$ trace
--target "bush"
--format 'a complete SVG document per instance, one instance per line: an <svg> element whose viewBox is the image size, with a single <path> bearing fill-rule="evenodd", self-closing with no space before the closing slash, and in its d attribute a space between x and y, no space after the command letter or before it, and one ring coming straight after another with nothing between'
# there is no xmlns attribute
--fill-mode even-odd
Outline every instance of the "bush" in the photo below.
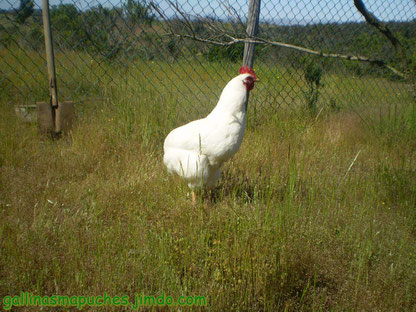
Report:
<svg viewBox="0 0 416 312"><path fill-rule="evenodd" d="M50 13L51 24L52 30L54 34L54 42L62 48L71 49L75 50L80 46L84 46L86 39L84 32L82 31L83 25L81 18L81 12L72 4L61 4L52 6Z"/></svg>
<svg viewBox="0 0 416 312"><path fill-rule="evenodd" d="M20 0L20 5L17 11L17 15L16 15L15 19L17 23L22 24L26 21L26 19L32 15L34 11L34 4L33 0Z"/></svg>
<svg viewBox="0 0 416 312"><path fill-rule="evenodd" d="M315 61L311 60L307 63L304 74L304 77L308 85L308 90L304 93L307 107L310 112L316 112L317 104L319 96L319 90L323 85L321 84L321 80L323 72L322 68L315 62Z"/></svg>
<svg viewBox="0 0 416 312"><path fill-rule="evenodd" d="M42 25L38 24L33 24L32 26L31 24L27 37L27 41L31 48L38 49L42 48L44 45L44 36L43 32Z"/></svg>
<svg viewBox="0 0 416 312"><path fill-rule="evenodd" d="M211 62L216 61L228 61L236 63L242 60L244 49L244 45L243 43L239 43L234 45L225 47L223 46L214 46L209 49L205 54L206 59Z"/></svg>
<svg viewBox="0 0 416 312"><path fill-rule="evenodd" d="M140 0L128 0L124 7L124 11L127 18L132 27L133 25L142 23L144 24L151 25L155 18L155 16L152 12L150 5L144 1Z"/></svg>

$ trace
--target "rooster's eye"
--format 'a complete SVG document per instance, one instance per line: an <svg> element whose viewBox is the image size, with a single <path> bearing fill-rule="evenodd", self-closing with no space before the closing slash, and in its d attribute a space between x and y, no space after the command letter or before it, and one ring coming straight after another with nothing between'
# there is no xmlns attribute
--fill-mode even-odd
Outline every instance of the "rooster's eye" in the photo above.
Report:
<svg viewBox="0 0 416 312"><path fill-rule="evenodd" d="M254 85L254 81L253 77L249 76L247 77L243 80L244 85L245 85L247 90L250 91L252 88L253 90Z"/></svg>

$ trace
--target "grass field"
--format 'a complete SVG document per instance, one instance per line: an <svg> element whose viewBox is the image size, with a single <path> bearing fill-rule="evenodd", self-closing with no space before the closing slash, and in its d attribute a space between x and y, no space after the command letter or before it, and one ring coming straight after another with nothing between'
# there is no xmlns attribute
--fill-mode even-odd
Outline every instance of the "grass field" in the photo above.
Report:
<svg viewBox="0 0 416 312"><path fill-rule="evenodd" d="M200 77L201 68L188 64L174 74L166 63L143 68L138 63L104 88L94 86L85 67L95 64L80 62L78 69L79 88L74 88L73 99L80 99L84 92L94 92L105 100L78 103L78 119L75 129L61 140L53 141L39 134L36 126L18 122L13 109L15 95L2 90L0 104L0 297L28 292L38 295L127 295L132 299L136 293L158 296L163 293L173 297L198 295L206 298L207 307L146 309L168 311L412 311L416 308L416 104L403 85L374 78L358 78L327 74L321 97L322 112L315 117L300 109L275 109L283 101L293 106L303 103L301 75L288 69L281 70L277 77L259 64L257 71L263 83L254 89L250 98L249 124L240 152L224 167L224 177L213 192L200 197L196 206L192 206L186 185L175 177L169 177L162 164L164 137L172 128L196 115L183 113L184 97L202 93L200 105L202 113L213 108L224 83L237 69L231 64L211 72L209 77ZM164 88L158 93L151 84L169 85L173 81L184 84L183 94ZM23 98L41 100L46 91L40 90L35 94L27 93ZM165 70L167 74L149 83L150 73ZM121 310L109 307L83 308L89 311ZM23 83L9 70L9 82ZM339 111L330 109L329 101L336 101ZM28 78L26 82L36 87L36 79ZM195 88L198 81L206 81L200 90ZM70 86L61 91L71 98ZM182 74L187 70L191 71L191 77ZM36 307L22 309L38 312ZM140 74L147 69L149 76ZM26 62L27 67L38 64ZM134 94L125 88L136 90Z"/></svg>

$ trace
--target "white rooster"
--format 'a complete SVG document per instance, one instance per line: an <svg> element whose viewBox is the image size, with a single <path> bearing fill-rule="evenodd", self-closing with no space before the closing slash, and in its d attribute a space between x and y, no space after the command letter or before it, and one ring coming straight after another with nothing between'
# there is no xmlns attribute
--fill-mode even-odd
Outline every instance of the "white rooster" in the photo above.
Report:
<svg viewBox="0 0 416 312"><path fill-rule="evenodd" d="M177 174L186 180L192 191L192 202L195 203L195 196L194 189L200 187L212 188L221 176L221 166L233 156L239 149L242 142L246 126L246 105L249 91L253 89L254 83L259 80L252 69L246 66L242 66L239 71L239 75L232 79L223 90L217 105L207 117L189 123L171 131L166 138L164 144L164 162L169 172Z"/></svg>

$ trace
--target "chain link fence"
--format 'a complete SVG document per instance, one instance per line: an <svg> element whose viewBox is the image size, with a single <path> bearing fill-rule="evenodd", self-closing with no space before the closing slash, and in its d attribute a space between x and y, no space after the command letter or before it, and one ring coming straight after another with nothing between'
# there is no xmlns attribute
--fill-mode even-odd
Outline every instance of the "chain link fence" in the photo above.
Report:
<svg viewBox="0 0 416 312"><path fill-rule="evenodd" d="M51 24L54 40L59 95L61 100L75 100L81 107L92 101L111 100L122 94L139 105L142 96L168 99L179 107L178 116L201 115L211 110L227 81L236 75L242 59L249 1L235 0L181 0L176 2L165 0L150 2L146 0L65 0L51 3ZM406 56L400 55L382 33L367 23L356 7L354 0L330 0L326 1L308 0L295 1L281 0L262 0L254 67L261 80L250 100L250 109L257 113L304 107L314 110L325 108L337 110L345 106L375 106L392 103L406 104L415 101L409 81L399 74L413 72L416 67L416 5L413 0L389 1L365 1L368 10L380 21L386 24L405 50ZM48 86L40 2L28 0L1 0L0 27L0 97L12 103L29 104L48 99ZM368 61L353 59L357 56Z"/></svg>

